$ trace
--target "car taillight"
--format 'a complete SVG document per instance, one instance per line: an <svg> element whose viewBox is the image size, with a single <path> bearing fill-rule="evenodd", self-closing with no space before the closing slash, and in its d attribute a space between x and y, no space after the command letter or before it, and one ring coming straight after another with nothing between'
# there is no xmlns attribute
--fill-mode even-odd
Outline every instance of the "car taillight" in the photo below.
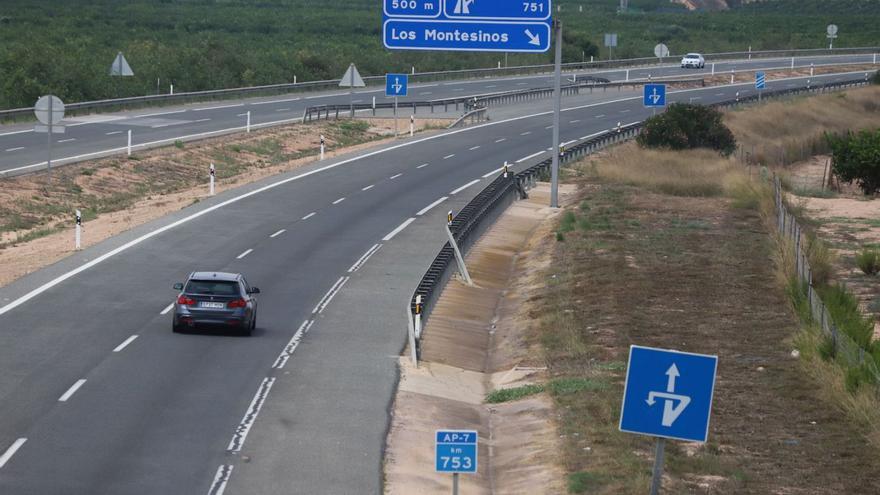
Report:
<svg viewBox="0 0 880 495"><path fill-rule="evenodd" d="M177 301L178 304L181 305L187 306L191 306L196 304L195 300L184 295L180 295Z"/></svg>
<svg viewBox="0 0 880 495"><path fill-rule="evenodd" d="M247 303L244 299L235 299L237 300L230 301L227 305L227 307L231 309L234 308L242 308L246 307Z"/></svg>

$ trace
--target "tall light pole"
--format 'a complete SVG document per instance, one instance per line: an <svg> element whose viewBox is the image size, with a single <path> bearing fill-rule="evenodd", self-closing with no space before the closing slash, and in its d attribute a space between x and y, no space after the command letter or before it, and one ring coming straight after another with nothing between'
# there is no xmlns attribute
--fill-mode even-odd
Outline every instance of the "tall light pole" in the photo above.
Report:
<svg viewBox="0 0 880 495"><path fill-rule="evenodd" d="M558 196L559 164L560 121L561 105L561 69L562 47L562 22L558 19L554 21L554 27L556 36L554 78L554 97L553 136L553 142L551 148L552 157L551 174L551 208L559 208Z"/></svg>

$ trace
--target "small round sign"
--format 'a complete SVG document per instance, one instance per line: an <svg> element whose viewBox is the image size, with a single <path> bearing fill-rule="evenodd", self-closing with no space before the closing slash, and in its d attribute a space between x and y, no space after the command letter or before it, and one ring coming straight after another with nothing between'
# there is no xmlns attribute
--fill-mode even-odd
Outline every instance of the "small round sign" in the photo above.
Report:
<svg viewBox="0 0 880 495"><path fill-rule="evenodd" d="M838 31L838 26L834 24L831 24L827 26L827 33L829 36L833 36L837 35Z"/></svg>
<svg viewBox="0 0 880 495"><path fill-rule="evenodd" d="M656 57L661 58L668 57L670 53L669 49L666 45L661 43L656 45L654 49L654 53Z"/></svg>
<svg viewBox="0 0 880 495"><path fill-rule="evenodd" d="M36 117L39 122L45 125L53 125L57 124L63 119L65 112L65 108L64 104L58 97L51 95L40 97L34 108L34 112Z"/></svg>

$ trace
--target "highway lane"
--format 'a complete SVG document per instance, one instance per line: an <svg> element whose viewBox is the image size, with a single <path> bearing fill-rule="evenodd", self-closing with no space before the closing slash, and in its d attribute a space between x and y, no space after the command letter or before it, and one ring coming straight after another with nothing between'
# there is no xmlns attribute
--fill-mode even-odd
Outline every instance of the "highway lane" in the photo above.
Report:
<svg viewBox="0 0 880 495"><path fill-rule="evenodd" d="M0 316L0 456L21 437L27 439L0 469L0 490L4 493L207 493L219 466L241 461L225 450L265 378L284 380L357 380L359 396L350 398L312 387L322 382L297 381L304 404L327 392L337 408L310 409L289 426L300 433L359 419L364 436L351 435L340 448L338 433L329 430L324 438L308 438L331 453L341 448L368 454L342 473L332 472L333 484L362 494L378 491L381 443L396 363L389 358L377 364L376 356L396 355L404 339L396 314L371 319L386 324L367 354L358 339L338 339L352 328L327 328L314 310L342 276L376 244L394 245L392 232L442 197L451 198L434 208L462 202L479 191L484 176L506 159L516 161L544 150L549 141L549 114L487 125L402 146L276 186L207 214L144 242L68 280ZM190 269L244 269L253 284L262 287L260 332L252 339L198 335L171 335L168 316L160 314L174 296L169 284L182 279ZM567 110L563 138L568 141L613 125L625 115L624 124L646 115L639 99ZM331 473L314 464L306 444L288 453L290 470L277 475L297 478L296 493L320 493ZM285 375L271 369L304 320L318 321L302 343L310 368L301 370L295 354ZM404 267L406 283L414 286L441 243L437 238L415 250L416 261ZM718 92L694 91L674 92L671 100L699 97L710 103ZM339 361L365 377L339 377ZM58 401L80 380L87 380L64 402ZM119 352L112 352L133 335L139 336ZM327 311L341 311L330 299ZM99 248L83 254L91 260Z"/></svg>
<svg viewBox="0 0 880 495"><path fill-rule="evenodd" d="M304 110L309 105L348 104L348 92L336 92L308 95L286 95L273 98L222 102L192 106L110 114L69 119L66 134L57 136L53 154L58 164L91 158L98 154L123 152L127 146L127 132L132 129L132 141L136 149L170 144L179 139L194 139L229 130L244 130L247 121L246 112L251 112L251 124L261 126L300 120ZM409 98L402 98L400 102L453 98L547 86L553 84L550 75L540 75L420 84L412 85ZM0 172L32 171L45 166L47 135L35 133L26 126L0 127ZM685 69L671 65L596 72L582 72L577 75L598 75L616 81L651 77L692 76L711 73L711 64L703 70ZM791 66L791 59L757 59L716 63L716 72L765 68L785 68ZM874 55L844 55L797 58L795 67L819 66L834 63L871 63ZM384 91L371 88L357 91L354 100L363 103L391 101L384 97ZM427 115L430 110L420 109L419 114ZM402 116L412 112L402 107ZM566 78L576 75L567 73Z"/></svg>

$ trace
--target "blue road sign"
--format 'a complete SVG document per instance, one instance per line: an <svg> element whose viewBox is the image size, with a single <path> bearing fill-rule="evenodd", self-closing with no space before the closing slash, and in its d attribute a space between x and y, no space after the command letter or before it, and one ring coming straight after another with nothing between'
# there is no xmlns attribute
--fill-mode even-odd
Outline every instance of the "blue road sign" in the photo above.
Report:
<svg viewBox="0 0 880 495"><path fill-rule="evenodd" d="M550 49L552 0L545 0L514 2L507 0L384 0L384 45L390 49L462 51L545 52Z"/></svg>
<svg viewBox="0 0 880 495"><path fill-rule="evenodd" d="M757 72L756 74L755 85L756 89L761 90L765 89L766 87L766 76L764 72Z"/></svg>
<svg viewBox="0 0 880 495"><path fill-rule="evenodd" d="M687 353L636 346L631 346L619 429L624 432L688 441L705 442L707 438L718 358L714 356Z"/></svg>
<svg viewBox="0 0 880 495"><path fill-rule="evenodd" d="M478 435L477 431L467 430L437 430L435 440L435 468L436 472L453 473L477 473L477 450Z"/></svg>
<svg viewBox="0 0 880 495"><path fill-rule="evenodd" d="M408 88L408 74L386 74L386 82L385 97L403 97L407 96Z"/></svg>
<svg viewBox="0 0 880 495"><path fill-rule="evenodd" d="M646 84L644 87L643 103L645 107L662 107L666 106L666 84Z"/></svg>

